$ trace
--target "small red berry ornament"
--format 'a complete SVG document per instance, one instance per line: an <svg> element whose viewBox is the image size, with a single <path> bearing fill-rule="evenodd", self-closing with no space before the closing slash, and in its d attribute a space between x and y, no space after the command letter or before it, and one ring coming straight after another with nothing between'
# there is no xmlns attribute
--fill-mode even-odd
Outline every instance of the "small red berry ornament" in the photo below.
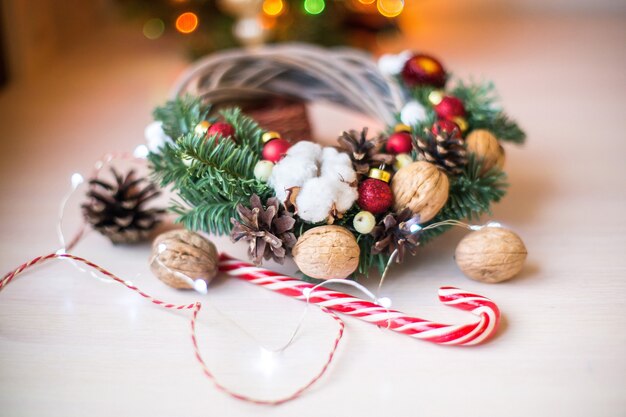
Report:
<svg viewBox="0 0 626 417"><path fill-rule="evenodd" d="M431 128L431 130L434 135L449 134L456 132L455 137L461 137L461 130L459 126L453 121L445 119L441 119L436 121Z"/></svg>
<svg viewBox="0 0 626 417"><path fill-rule="evenodd" d="M446 82L446 72L442 64L435 58L431 56L423 54L417 54L406 61L401 73L402 78L407 85L411 87L429 85L440 88L444 86Z"/></svg>
<svg viewBox="0 0 626 417"><path fill-rule="evenodd" d="M410 132L396 132L389 136L386 145L386 151L392 154L409 153L412 149L412 138Z"/></svg>
<svg viewBox="0 0 626 417"><path fill-rule="evenodd" d="M434 106L434 109L438 117L442 119L452 120L453 121L457 118L463 118L466 113L465 107L463 103L459 98L452 96L444 96L439 103Z"/></svg>
<svg viewBox="0 0 626 417"><path fill-rule="evenodd" d="M233 126L228 123L224 122L216 122L209 127L207 131L207 136L210 137L218 134L225 138L234 138L235 134L235 130Z"/></svg>
<svg viewBox="0 0 626 417"><path fill-rule="evenodd" d="M368 211L373 214L380 214L389 210L393 203L393 195L388 182L391 176L388 172L380 169L373 168L369 171L368 178L360 183L358 189L358 204L361 209Z"/></svg>
<svg viewBox="0 0 626 417"><path fill-rule="evenodd" d="M263 159L271 162L276 163L283 158L286 153L291 146L291 143L286 140L281 138L279 133L275 132L267 132L262 136L262 140L265 144L262 150L262 155Z"/></svg>

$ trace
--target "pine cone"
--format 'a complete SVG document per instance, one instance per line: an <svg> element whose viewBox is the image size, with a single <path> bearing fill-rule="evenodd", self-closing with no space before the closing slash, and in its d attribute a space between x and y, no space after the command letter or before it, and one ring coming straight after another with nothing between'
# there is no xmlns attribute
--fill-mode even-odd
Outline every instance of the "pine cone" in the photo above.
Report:
<svg viewBox="0 0 626 417"><path fill-rule="evenodd" d="M396 213L391 213L385 216L381 222L371 232L375 239L375 243L372 249L372 254L387 253L391 255L397 248L396 262L399 263L403 260L405 251L408 250L412 255L416 254L419 244L420 232L411 229L418 225L420 220L419 215L413 213L408 208Z"/></svg>
<svg viewBox="0 0 626 417"><path fill-rule="evenodd" d="M263 259L267 260L271 258L275 261L282 264L287 253L296 243L296 238L293 232L295 221L292 215L279 205L278 199L274 197L268 199L264 208L259 196L253 195L250 199L250 209L240 204L237 209L241 221L231 217L231 222L234 226L231 232L231 238L233 242L244 240L249 242L249 256L256 265L260 265Z"/></svg>
<svg viewBox="0 0 626 417"><path fill-rule="evenodd" d="M372 139L367 139L367 134L368 130L366 126L360 133L354 130L347 132L343 132L338 139L341 148L348 152L354 167L357 174L367 174L371 166L378 166L382 164L392 165L395 159L394 155L383 153L382 151L385 142L384 137L380 135Z"/></svg>
<svg viewBox="0 0 626 417"><path fill-rule="evenodd" d="M430 129L425 128L422 135L418 136L414 143L415 149L419 152L421 159L431 163L452 174L459 174L467 163L467 154L462 137L457 129L450 131L442 131L435 135Z"/></svg>
<svg viewBox="0 0 626 417"><path fill-rule="evenodd" d="M88 201L82 204L83 215L87 223L100 233L106 236L114 243L134 243L146 239L151 231L160 221L165 210L158 208L144 209L144 204L160 194L155 185L149 182L145 187L140 184L147 179L136 177L134 170L129 171L125 176L120 175L115 169L111 168L116 183L110 183L94 178L89 181Z"/></svg>

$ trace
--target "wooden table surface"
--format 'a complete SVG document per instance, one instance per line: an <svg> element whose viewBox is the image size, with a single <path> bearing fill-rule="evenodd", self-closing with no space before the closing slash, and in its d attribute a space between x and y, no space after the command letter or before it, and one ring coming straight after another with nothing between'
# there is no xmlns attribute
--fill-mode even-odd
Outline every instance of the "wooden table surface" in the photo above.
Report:
<svg viewBox="0 0 626 417"><path fill-rule="evenodd" d="M501 307L504 317L500 332L490 343L474 348L444 348L391 333L346 317L347 335L327 376L299 400L274 408L243 404L221 394L203 377L194 359L188 335L188 313L165 312L117 285L78 270L68 261L54 261L20 277L0 294L0 416L204 416L211 415L324 416L626 416L626 136L625 98L626 90L626 20L619 18L558 18L554 16L425 25L403 43L437 53L457 75L486 77L495 80L508 111L527 129L529 139L525 147L507 146L507 169L511 185L507 198L494 208L494 217L521 234L530 254L522 276L497 286L469 281L457 269L451 255L463 231L453 231L420 251L418 257L394 269L384 291L399 310L442 322L470 320L469 315L440 306L435 295L439 285L453 285L491 297ZM88 173L94 161L106 151L130 151L140 143L153 106L161 102L185 63L172 45L151 43L122 29L107 29L76 46L33 80L12 85L0 94L0 233L0 270L7 271L35 256L55 250L59 201L67 190L72 172ZM303 304L235 280L220 277L202 301L207 305L200 320L200 344L210 366L227 386L258 396L277 397L308 378L320 365L336 331L333 321L312 309L295 344L273 362L263 361L258 343L274 346L282 344L298 321ZM103 265L159 297L176 302L197 300L200 295L178 292L160 283L148 272L149 245L127 248L112 246L102 237L92 232L74 252ZM364 120L313 105L312 115L320 137L332 137L339 128L357 127ZM65 223L69 232L78 222L80 194L70 200ZM245 247L216 238L220 249L244 257ZM293 263L275 269L293 274Z"/></svg>

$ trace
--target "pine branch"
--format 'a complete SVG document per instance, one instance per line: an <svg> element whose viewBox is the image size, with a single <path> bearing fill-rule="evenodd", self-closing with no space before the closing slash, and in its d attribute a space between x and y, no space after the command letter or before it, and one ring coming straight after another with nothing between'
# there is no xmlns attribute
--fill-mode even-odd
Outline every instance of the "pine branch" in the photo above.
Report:
<svg viewBox="0 0 626 417"><path fill-rule="evenodd" d="M230 124L235 128L236 134L241 146L247 146L255 155L260 155L263 147L261 137L264 130L252 119L243 115L240 108L231 108L220 111L220 114L226 122Z"/></svg>
<svg viewBox="0 0 626 417"><path fill-rule="evenodd" d="M186 96L169 101L163 106L156 108L153 113L155 120L163 122L163 131L171 138L176 139L192 131L199 122L206 119L211 107L203 104L200 98L187 95Z"/></svg>
<svg viewBox="0 0 626 417"><path fill-rule="evenodd" d="M492 132L498 139L518 143L523 143L525 139L525 134L521 128L511 119L504 112L499 103L499 98L496 93L494 85L490 82L474 83L465 83L460 80L452 90L451 94L462 100L468 115L468 123L472 129L486 129Z"/></svg>
<svg viewBox="0 0 626 417"><path fill-rule="evenodd" d="M185 176L187 172L187 167L179 156L174 144L166 143L162 148L160 153L149 153L147 158L150 163L151 169L151 179L163 188L164 188L175 182L177 179Z"/></svg>
<svg viewBox="0 0 626 417"><path fill-rule="evenodd" d="M253 169L259 159L257 154L253 153L249 147L245 146L241 147L231 140L222 138L215 145L215 139L200 137L192 133L186 135L179 139L178 146L181 156L190 162L187 175L195 179L193 186L226 199L231 199L238 196L249 196L253 194L263 195L267 194L269 187L254 178Z"/></svg>
<svg viewBox="0 0 626 417"><path fill-rule="evenodd" d="M181 223L187 228L193 230L199 230L220 235L225 235L229 234L232 227L230 221L231 217L238 217L236 208L240 201L212 201L204 200L189 208L189 205L185 205L178 203L171 207L171 210L179 215L177 222Z"/></svg>
<svg viewBox="0 0 626 417"><path fill-rule="evenodd" d="M150 153L148 157L152 167L152 175L163 187L170 186L180 199L170 208L179 215L178 221L191 229L221 234L229 233L231 229L230 217L238 217L236 208L239 203L247 204L250 195L256 194L265 199L272 194L271 188L255 179L253 170L260 157L262 131L256 123L236 109L229 109L221 112L222 117L235 128L237 141L215 135L211 137L206 137L196 134L194 127L200 121L206 119L209 107L202 105L199 99L186 97L169 102L155 111L155 117L163 122L164 131L172 137L177 138L175 143L167 144L157 153Z"/></svg>
<svg viewBox="0 0 626 417"><path fill-rule="evenodd" d="M478 120L473 121L472 127L476 129L486 129L495 135L498 139L512 142L520 144L524 143L526 136L525 132L517 125L515 121L511 120L504 112L500 112L494 119L484 121Z"/></svg>

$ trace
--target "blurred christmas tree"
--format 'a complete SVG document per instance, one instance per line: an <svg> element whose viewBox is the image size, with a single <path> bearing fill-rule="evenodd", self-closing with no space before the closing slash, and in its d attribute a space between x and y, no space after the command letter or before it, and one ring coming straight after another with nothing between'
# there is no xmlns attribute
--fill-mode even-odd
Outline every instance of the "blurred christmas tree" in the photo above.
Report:
<svg viewBox="0 0 626 417"><path fill-rule="evenodd" d="M193 58L221 49L235 46L290 41L309 42L327 46L338 45L350 45L368 49L377 45L380 36L394 36L399 30L393 18L401 13L404 5L404 0L115 0L127 17L143 20L143 33L147 38L156 40L170 31L185 35L183 41Z"/></svg>

